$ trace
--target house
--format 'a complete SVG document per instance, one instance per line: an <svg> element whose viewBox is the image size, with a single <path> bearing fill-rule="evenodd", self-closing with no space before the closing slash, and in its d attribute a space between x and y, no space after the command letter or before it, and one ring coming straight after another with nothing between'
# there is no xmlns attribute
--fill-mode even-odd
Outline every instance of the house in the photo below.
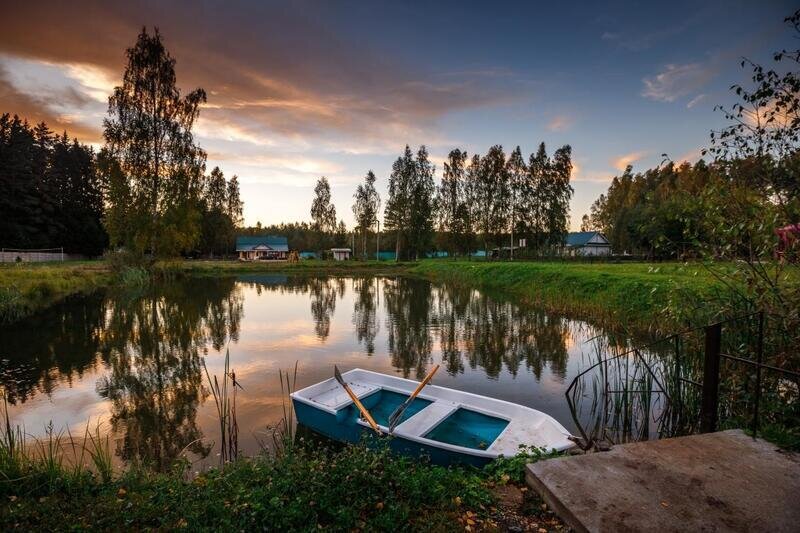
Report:
<svg viewBox="0 0 800 533"><path fill-rule="evenodd" d="M607 238L601 232L593 231L588 231L584 232L572 232L567 235L565 239L565 254L571 256L606 256L611 255L611 245Z"/></svg>
<svg viewBox="0 0 800 533"><path fill-rule="evenodd" d="M349 248L331 248L330 250L333 256L333 259L337 261L350 259L351 249Z"/></svg>
<svg viewBox="0 0 800 533"><path fill-rule="evenodd" d="M280 236L271 236L239 236L236 240L236 249L240 260L246 261L261 260L286 260L289 252L287 238Z"/></svg>

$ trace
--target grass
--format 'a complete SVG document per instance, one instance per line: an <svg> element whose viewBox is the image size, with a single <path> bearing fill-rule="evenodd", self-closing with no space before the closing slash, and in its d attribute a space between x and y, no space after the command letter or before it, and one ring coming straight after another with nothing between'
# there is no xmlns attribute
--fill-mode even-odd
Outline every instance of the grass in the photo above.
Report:
<svg viewBox="0 0 800 533"><path fill-rule="evenodd" d="M157 262L153 267L153 274L161 276L190 275L209 276L264 272L304 274L340 275L413 273L433 280L457 283L502 292L526 302L539 304L552 311L569 313L575 316L622 324L627 327L664 329L670 325L658 324L658 318L667 301L671 289L677 287L701 299L717 288L715 280L698 265L629 263L529 262L506 262L427 260L416 263L398 263L391 261L349 261L345 262L309 260L293 263L187 260ZM106 260L73 263L9 264L0 266L0 323L13 321L29 315L71 294L89 292L116 282L129 284L146 282L139 269L125 270L115 276Z"/></svg>
<svg viewBox="0 0 800 533"><path fill-rule="evenodd" d="M88 262L4 264L0 265L0 323L12 322L49 306L61 299L72 294L91 292L110 283L113 277L108 269L102 262Z"/></svg>
<svg viewBox="0 0 800 533"><path fill-rule="evenodd" d="M501 292L525 302L540 305L551 311L618 325L628 329L668 329L673 325L660 323L660 312L667 306L671 289L678 287L702 300L719 287L714 280L700 265L630 263L532 262L504 262L429 260L412 267L409 272L434 280L455 283Z"/></svg>
<svg viewBox="0 0 800 533"><path fill-rule="evenodd" d="M27 446L21 446L19 430L8 430L0 439L0 530L128 529L251 530L308 531L320 529L338 531L369 530L463 531L465 522L496 526L491 517L497 512L493 487L520 479L525 459L500 460L493 470L434 466L422 460L395 455L387 448L365 443L332 448L300 439L282 448L280 453L237 459L191 477L187 475L188 460L177 461L172 470L161 474L133 466L115 474L107 470L111 453L108 440L88 433L88 438L78 445L71 435L49 431L45 437Z"/></svg>
<svg viewBox="0 0 800 533"><path fill-rule="evenodd" d="M127 285L142 285L148 283L149 273L142 268L121 268L116 273L107 260L96 261L40 263L0 264L0 324L16 321L47 307L70 295L86 293L117 283ZM159 261L152 267L152 274L165 277L183 275L209 276L264 272L331 275L352 275L361 273L382 274L398 273L407 269L410 264L385 261L350 261L346 262L307 260L296 263L280 263L227 261L178 260L174 261Z"/></svg>

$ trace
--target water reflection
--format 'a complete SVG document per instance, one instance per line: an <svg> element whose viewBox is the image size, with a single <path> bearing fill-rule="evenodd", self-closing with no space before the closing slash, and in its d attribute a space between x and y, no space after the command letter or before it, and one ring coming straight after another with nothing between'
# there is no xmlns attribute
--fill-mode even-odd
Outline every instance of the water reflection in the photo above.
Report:
<svg viewBox="0 0 800 533"><path fill-rule="evenodd" d="M242 311L242 297L232 278L223 283L203 280L202 287L183 282L149 289L143 295L112 297L103 348L108 354L110 372L98 381L97 390L101 397L111 401L110 420L114 432L122 437L117 440L117 453L123 460L146 464L157 469L167 469L184 448L202 457L208 456L211 446L202 442L203 435L196 422L197 410L206 393L203 388L202 355L210 345L219 351L230 339L237 340Z"/></svg>
<svg viewBox="0 0 800 533"><path fill-rule="evenodd" d="M269 274L226 278L200 278L169 281L136 292L116 290L70 299L16 325L0 328L0 376L15 415L34 433L48 421L80 427L90 415L108 421L120 459L166 469L181 450L187 449L201 458L210 454L218 437L213 402L208 402L203 363L219 375L226 348L230 348L232 366L246 390L240 394L239 424L243 440L281 417L277 368L289 369L299 360L298 387L330 377L335 363L345 370L356 366L420 379L435 362L443 364L436 383L527 405L551 413L569 428L574 426L564 398L565 387L578 370L590 363L595 344L615 345L615 341L591 326L472 289L401 277L325 278ZM253 439L241 445L247 453L255 452Z"/></svg>

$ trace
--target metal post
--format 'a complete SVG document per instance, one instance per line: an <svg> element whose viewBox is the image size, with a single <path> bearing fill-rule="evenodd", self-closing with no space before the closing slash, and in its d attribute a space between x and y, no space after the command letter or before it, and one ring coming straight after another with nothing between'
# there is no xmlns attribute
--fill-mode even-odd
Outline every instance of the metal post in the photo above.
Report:
<svg viewBox="0 0 800 533"><path fill-rule="evenodd" d="M758 315L758 327L757 350L756 383L753 420L752 425L753 437L756 438L759 424L759 408L761 392L762 371L763 351L764 321L764 313L762 310Z"/></svg>
<svg viewBox="0 0 800 533"><path fill-rule="evenodd" d="M705 350L701 409L701 432L706 433L716 431L718 418L720 357L721 349L721 324L719 323L705 327Z"/></svg>

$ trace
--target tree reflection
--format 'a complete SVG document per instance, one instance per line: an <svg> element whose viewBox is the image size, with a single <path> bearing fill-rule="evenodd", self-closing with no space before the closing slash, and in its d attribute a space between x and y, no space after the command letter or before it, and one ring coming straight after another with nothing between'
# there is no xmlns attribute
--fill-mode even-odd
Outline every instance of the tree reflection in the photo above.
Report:
<svg viewBox="0 0 800 533"><path fill-rule="evenodd" d="M562 380L566 374L567 345L570 335L568 320L549 315L539 310L521 307L472 289L451 285L436 286L421 280L400 278L384 282L384 303L387 315L388 343L393 365L408 376L413 368L417 377L424 375L430 359L432 347L437 336L442 356L442 363L451 375L464 372L467 364L472 369L482 368L488 377L497 378L504 369L515 377L523 366L539 379L545 367Z"/></svg>
<svg viewBox="0 0 800 533"><path fill-rule="evenodd" d="M13 405L25 402L37 393L50 394L59 383L71 383L80 379L86 371L94 368L98 365L106 303L102 293L98 293L67 299L26 319L0 328L0 381L4 388L7 400Z"/></svg>
<svg viewBox="0 0 800 533"><path fill-rule="evenodd" d="M413 368L417 378L423 378L430 360L433 343L430 327L433 319L431 312L432 294L429 283L407 278L385 279L383 288L384 303L387 314L388 346L393 366L401 370L404 377L408 377Z"/></svg>
<svg viewBox="0 0 800 533"><path fill-rule="evenodd" d="M377 319L378 297L378 278L355 278L353 282L355 297L354 309L352 321L355 329L358 342L363 344L369 356L374 355L375 347L375 339L378 333L379 327Z"/></svg>
<svg viewBox="0 0 800 533"><path fill-rule="evenodd" d="M196 422L197 409L206 394L203 388L202 355L209 343L216 348L224 346L228 339L238 334L242 311L242 296L233 279L194 280L155 286L140 295L121 294L112 300L104 337L104 344L110 369L109 374L98 382L97 389L101 396L111 401L111 422L114 432L121 436L117 442L117 454L124 460L144 464L160 470L168 468L182 450L186 449L203 457L209 453L211 446L201 443L202 434Z"/></svg>

